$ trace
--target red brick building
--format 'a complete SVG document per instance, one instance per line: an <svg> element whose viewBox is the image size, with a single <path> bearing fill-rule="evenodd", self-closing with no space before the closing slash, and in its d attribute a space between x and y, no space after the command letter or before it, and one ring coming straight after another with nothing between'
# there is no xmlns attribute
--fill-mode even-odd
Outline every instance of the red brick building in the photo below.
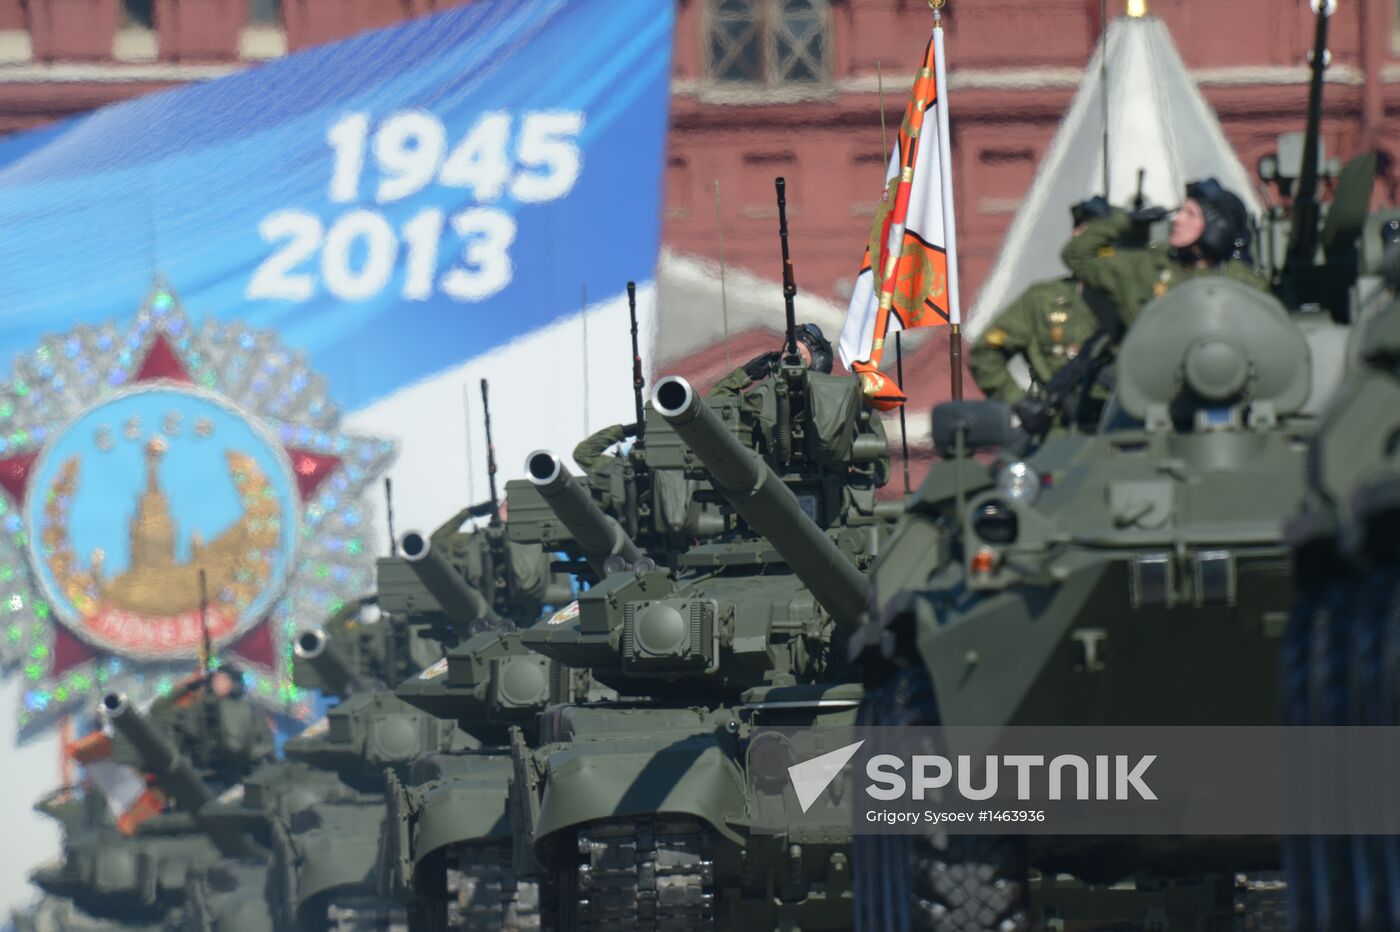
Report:
<svg viewBox="0 0 1400 932"><path fill-rule="evenodd" d="M719 180L727 260L762 274L774 274L772 176L788 176L794 235L803 287L838 302L854 269L883 164L875 73L882 66L889 120L897 120L931 20L926 0L677 0L673 111L667 175L665 241L675 251L715 257L718 251L714 182ZM210 77L255 61L446 6L436 0L0 0L0 132L22 128L181 82ZM1099 30L1099 0L952 0L947 18L954 148L965 305L970 301L1092 54ZM1301 127L1311 20L1306 0L1147 0L1152 14L1162 17L1247 167L1272 148L1277 133ZM1400 29L1396 0L1342 0L1333 21L1326 124L1328 152L1345 157L1365 146L1391 153L1400 145L1400 128L1385 119L1400 107Z"/></svg>

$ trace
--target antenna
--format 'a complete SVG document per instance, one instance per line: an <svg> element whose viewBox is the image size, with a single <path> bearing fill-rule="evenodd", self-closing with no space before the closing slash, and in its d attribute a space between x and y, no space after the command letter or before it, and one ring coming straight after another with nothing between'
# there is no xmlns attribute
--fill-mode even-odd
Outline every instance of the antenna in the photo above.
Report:
<svg viewBox="0 0 1400 932"><path fill-rule="evenodd" d="M641 441L645 435L645 419L643 394L644 384L643 370L639 350L637 306L636 301L636 281L628 281L626 287L628 300L632 354L634 406L637 426L636 440Z"/></svg>
<svg viewBox="0 0 1400 932"><path fill-rule="evenodd" d="M489 400L489 387L487 379L481 378L480 385L482 399L488 460L488 476L491 506L492 510L489 524L494 527L499 525L499 502L496 481L497 468L492 433Z"/></svg>
<svg viewBox="0 0 1400 932"><path fill-rule="evenodd" d="M783 177L776 177L775 182L783 271L783 289L786 317L786 361L792 362L800 359L796 345L795 298L797 291L789 249L786 207L785 181Z"/></svg>
<svg viewBox="0 0 1400 932"><path fill-rule="evenodd" d="M589 392L589 361L587 315L587 295L586 282L581 287L581 308L580 317L582 329L583 373L583 426L585 435L589 435L589 409L590 405ZM485 384L483 379L483 393ZM493 491L493 501L495 496Z"/></svg>
<svg viewBox="0 0 1400 932"><path fill-rule="evenodd" d="M386 503L386 518L390 547L390 554L394 557L398 556L397 540L394 525L394 519L392 485L392 480L387 476L384 480L384 488Z"/></svg>
<svg viewBox="0 0 1400 932"><path fill-rule="evenodd" d="M201 567L198 571L199 609L202 640L201 654L199 660L199 674L202 679L209 675L212 658L212 641L210 635L207 617L207 585L205 569Z"/></svg>
<svg viewBox="0 0 1400 932"><path fill-rule="evenodd" d="M1313 267L1317 247L1320 210L1317 199L1319 168L1320 126L1324 76L1330 57L1327 47L1328 25L1330 14L1335 7L1335 0L1313 0L1313 8L1316 14L1314 44L1309 56L1311 71L1302 163L1294 191L1292 210L1291 238L1288 261L1294 281L1290 283L1295 294L1299 289L1297 278L1301 270Z"/></svg>
<svg viewBox="0 0 1400 932"><path fill-rule="evenodd" d="M1100 66L1102 119L1103 195L1106 200L1110 200L1110 146L1107 50L1108 15L1107 0L1100 0Z"/></svg>
<svg viewBox="0 0 1400 932"><path fill-rule="evenodd" d="M901 404L899 408L899 416L901 433L904 488L906 495L910 493L911 487L909 464L909 449L907 433L906 412L907 405ZM901 337L902 331L895 331L896 366L896 376L900 386L904 384L902 365L902 348Z"/></svg>
<svg viewBox="0 0 1400 932"><path fill-rule="evenodd" d="M720 197L720 181L715 178L714 183L715 205L719 254L722 319L725 347L726 370L733 369L730 353L730 342L726 284L726 267L723 240L722 215Z"/></svg>

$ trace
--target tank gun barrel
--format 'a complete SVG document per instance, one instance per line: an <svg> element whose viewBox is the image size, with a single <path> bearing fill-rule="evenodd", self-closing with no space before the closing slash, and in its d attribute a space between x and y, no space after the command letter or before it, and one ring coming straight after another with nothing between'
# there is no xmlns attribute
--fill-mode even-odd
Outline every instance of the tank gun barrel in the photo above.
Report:
<svg viewBox="0 0 1400 932"><path fill-rule="evenodd" d="M320 629L302 632L298 637L294 648L296 656L307 662L321 679L327 692L340 698L371 689L376 685L357 674L326 632Z"/></svg>
<svg viewBox="0 0 1400 932"><path fill-rule="evenodd" d="M642 553L614 518L605 515L580 482L564 468L559 458L550 451L538 450L527 457L527 470L531 481L575 539L598 574L604 576L604 563L610 556L620 556L630 564L637 562Z"/></svg>
<svg viewBox="0 0 1400 932"><path fill-rule="evenodd" d="M113 727L127 739L140 757L142 768L155 776L161 787L171 795L182 809L194 813L215 798L214 792L197 773L191 763L139 712L133 707L125 695L117 693L108 693L102 701L102 708Z"/></svg>
<svg viewBox="0 0 1400 932"><path fill-rule="evenodd" d="M754 531L768 539L795 573L845 632L852 631L867 602L868 584L866 578L801 508L796 497L756 452L743 445L705 403L685 379L673 375L658 382L652 399L655 407L709 471L717 487Z"/></svg>
<svg viewBox="0 0 1400 932"><path fill-rule="evenodd" d="M461 625L468 625L480 619L496 620L495 613L483 595L471 586L430 542L429 538L416 530L404 534L400 542L400 549L410 568L451 619Z"/></svg>

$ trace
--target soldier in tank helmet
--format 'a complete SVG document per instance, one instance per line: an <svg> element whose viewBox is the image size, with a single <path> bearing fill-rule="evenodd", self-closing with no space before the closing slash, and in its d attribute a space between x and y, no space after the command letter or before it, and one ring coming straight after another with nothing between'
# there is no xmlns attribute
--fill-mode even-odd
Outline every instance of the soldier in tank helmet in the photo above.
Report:
<svg viewBox="0 0 1400 932"><path fill-rule="evenodd" d="M574 461L590 475L604 469L610 448L637 434L637 424L616 424L596 431L577 445L573 452ZM771 350L756 356L724 377L711 388L708 394L715 397L739 395L748 386L773 374L781 363L782 350ZM805 323L796 327L797 346L803 365L821 373L831 373L834 358L832 346L817 324Z"/></svg>
<svg viewBox="0 0 1400 932"><path fill-rule="evenodd" d="M1025 358L1035 385L1046 385L1052 376L1077 355L1081 347L1100 325L1098 319L1085 299L1083 284L1072 276L1033 283L1022 295L1000 312L969 353L969 368L978 386L988 398L1014 404L1027 394L1008 371L1009 362L1019 355ZM1107 218L1115 212L1102 196L1096 196L1072 206L1073 236L1078 236L1092 223Z"/></svg>
<svg viewBox="0 0 1400 932"><path fill-rule="evenodd" d="M1167 244L1153 243L1144 248L1120 248L1115 245L1133 231L1164 219L1173 213L1161 207L1144 208L1129 214L1115 214L1091 223L1065 246L1061 257L1072 274L1088 286L1108 293L1124 325L1132 325L1143 305L1181 283L1207 275L1224 275L1265 291L1268 282L1255 267L1249 252L1250 226L1248 213L1243 201L1213 178L1187 183L1182 204L1175 212Z"/></svg>

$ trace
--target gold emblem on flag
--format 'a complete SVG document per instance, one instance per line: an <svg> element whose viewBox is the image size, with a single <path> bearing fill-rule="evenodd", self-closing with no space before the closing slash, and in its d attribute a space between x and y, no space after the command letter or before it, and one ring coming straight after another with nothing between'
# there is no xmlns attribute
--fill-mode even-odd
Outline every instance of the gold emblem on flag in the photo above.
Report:
<svg viewBox="0 0 1400 932"><path fill-rule="evenodd" d="M947 288L946 275L935 272L928 250L916 241L906 241L901 257L901 263L905 271L897 278L893 302L908 326L919 326L926 300L944 297Z"/></svg>

